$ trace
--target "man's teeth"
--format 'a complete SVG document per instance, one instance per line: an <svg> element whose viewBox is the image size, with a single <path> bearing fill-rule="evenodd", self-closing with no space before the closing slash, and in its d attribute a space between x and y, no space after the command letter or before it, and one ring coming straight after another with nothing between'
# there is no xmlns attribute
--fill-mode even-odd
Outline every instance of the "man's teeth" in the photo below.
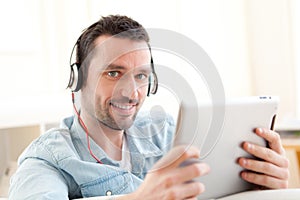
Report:
<svg viewBox="0 0 300 200"><path fill-rule="evenodd" d="M124 105L116 104L112 104L112 106L122 109L127 110L131 109L133 106L131 105Z"/></svg>

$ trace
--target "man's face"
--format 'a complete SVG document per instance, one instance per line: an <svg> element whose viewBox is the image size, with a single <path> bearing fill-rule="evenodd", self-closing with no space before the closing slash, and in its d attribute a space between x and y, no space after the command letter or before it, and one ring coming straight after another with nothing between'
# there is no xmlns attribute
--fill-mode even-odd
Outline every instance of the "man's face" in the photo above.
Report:
<svg viewBox="0 0 300 200"><path fill-rule="evenodd" d="M101 36L95 41L97 50L93 54L89 68L86 85L82 90L82 109L85 109L89 115L97 119L98 122L114 130L122 130L127 129L132 125L137 113L145 99L148 88L148 78L151 72L150 61L150 53L146 43L133 41L127 39L113 38L106 36Z"/></svg>

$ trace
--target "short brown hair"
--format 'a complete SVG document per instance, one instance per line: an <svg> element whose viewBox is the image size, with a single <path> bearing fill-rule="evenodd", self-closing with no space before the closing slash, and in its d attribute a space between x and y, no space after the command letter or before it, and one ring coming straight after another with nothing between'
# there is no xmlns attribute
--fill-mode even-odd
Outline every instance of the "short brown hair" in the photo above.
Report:
<svg viewBox="0 0 300 200"><path fill-rule="evenodd" d="M77 55L76 59L77 63L81 64L91 50L95 47L94 44L95 39L102 35L117 35L120 37L128 38L129 39L142 41L149 42L149 37L146 31L141 24L134 20L126 16L116 15L111 15L101 18L100 20L93 24L84 31L78 40L77 49ZM121 34L126 33L128 34Z"/></svg>
<svg viewBox="0 0 300 200"><path fill-rule="evenodd" d="M110 35L123 38L127 38L132 40L149 42L149 38L148 34L141 24L134 20L126 16L116 15L109 15L108 17L103 17L98 21L90 26L86 29L84 31L81 35L77 41L76 54L76 62L80 67L83 74L83 85L87 76L87 72L88 68L87 66L89 62L83 62L95 47L95 43L94 42L99 36L104 35ZM80 66L84 63L85 66Z"/></svg>

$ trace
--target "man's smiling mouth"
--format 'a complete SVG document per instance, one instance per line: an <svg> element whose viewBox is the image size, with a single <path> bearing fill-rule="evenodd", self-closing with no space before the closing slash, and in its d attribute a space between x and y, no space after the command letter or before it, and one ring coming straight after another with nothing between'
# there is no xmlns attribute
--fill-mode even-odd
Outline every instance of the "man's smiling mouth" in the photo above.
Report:
<svg viewBox="0 0 300 200"><path fill-rule="evenodd" d="M136 107L136 104L132 105L134 104L127 105L115 103L112 103L111 101L110 105L117 108L125 110L129 110L133 108L135 105Z"/></svg>

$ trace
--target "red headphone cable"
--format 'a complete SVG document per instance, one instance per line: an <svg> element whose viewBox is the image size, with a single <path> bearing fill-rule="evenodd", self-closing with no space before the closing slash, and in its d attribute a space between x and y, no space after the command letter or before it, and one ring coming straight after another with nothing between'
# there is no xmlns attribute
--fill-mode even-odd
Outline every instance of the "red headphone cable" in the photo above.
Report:
<svg viewBox="0 0 300 200"><path fill-rule="evenodd" d="M74 92L72 92L72 101L74 110L79 120L79 121L83 128L86 134L87 143L89 152L90 152L90 154L98 163L103 164L93 153L90 147L89 132L85 124L80 116L79 112L78 112L76 107L75 105L75 101Z"/></svg>

